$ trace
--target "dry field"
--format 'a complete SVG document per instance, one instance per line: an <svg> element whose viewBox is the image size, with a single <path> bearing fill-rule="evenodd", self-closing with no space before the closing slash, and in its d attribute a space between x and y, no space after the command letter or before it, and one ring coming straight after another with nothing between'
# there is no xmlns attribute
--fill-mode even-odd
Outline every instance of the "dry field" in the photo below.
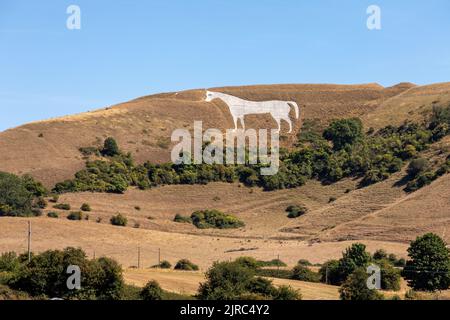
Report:
<svg viewBox="0 0 450 320"><path fill-rule="evenodd" d="M192 272L168 270L132 269L127 269L124 273L124 278L127 283L142 287L150 280L156 280L161 286L165 290L178 293L192 295L196 293L200 283L204 282L205 278L203 272ZM339 298L338 287L319 283L313 283L293 280L268 278L273 281L275 286L288 285L295 289L300 289L303 300L338 300Z"/></svg>
<svg viewBox="0 0 450 320"><path fill-rule="evenodd" d="M251 256L257 259L270 260L278 257L289 265L294 266L299 259L307 259L313 263L321 263L329 259L340 257L343 250L354 242L353 241L310 243L298 240L279 240L247 239L213 236L176 233L99 224L88 221L73 221L43 217L30 219L5 217L0 219L0 252L12 251L25 252L27 247L27 222L32 221L32 251L40 252L49 249L60 249L70 246L83 248L90 257L108 256L116 259L125 267L137 266L138 254L138 246L141 252L141 267L148 267L158 263L158 250L161 249L161 258L175 264L179 259L188 258L205 270L215 261L225 261L232 260L240 256ZM382 241L363 240L371 253L381 248L403 257L408 244Z"/></svg>

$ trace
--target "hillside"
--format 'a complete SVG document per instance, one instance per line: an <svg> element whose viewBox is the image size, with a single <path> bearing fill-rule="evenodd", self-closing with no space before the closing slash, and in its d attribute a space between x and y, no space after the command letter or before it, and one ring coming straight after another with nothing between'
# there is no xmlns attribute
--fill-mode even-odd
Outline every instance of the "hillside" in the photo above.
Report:
<svg viewBox="0 0 450 320"><path fill-rule="evenodd" d="M210 103L204 101L205 90L191 90L182 92L159 94L144 97L104 109L70 116L31 123L12 129L0 133L0 170L19 174L30 173L48 186L72 177L74 173L83 167L85 161L79 151L80 147L99 146L108 135L115 137L123 150L131 152L137 161L165 162L171 158L169 144L172 131L177 128L192 128L194 120L203 120L203 128L216 128L224 130L232 127L232 119L226 106L219 100L215 100ZM281 141L286 147L295 142L295 136L305 119L318 119L320 123L327 123L330 119L356 116L360 117L375 109L384 101L410 88L411 85L386 88L376 84L366 85L270 85L216 88L210 89L256 101L277 99L295 101L300 107L301 121L295 123L293 132L289 137L286 133L286 124L281 134L287 137ZM254 128L276 126L275 122L268 116L246 116L246 126Z"/></svg>
<svg viewBox="0 0 450 320"><path fill-rule="evenodd" d="M126 266L135 265L137 246L145 252L142 262L147 265L155 264L155 256L160 248L171 262L188 257L206 268L215 260L247 255L267 260L278 257L292 265L301 257L314 262L323 262L340 254L351 242L364 241L372 252L380 248L404 257L407 243L419 235L434 231L450 243L450 233L445 232L450 225L450 176L446 174L416 192L409 193L404 190L408 178L404 161L402 169L383 181L360 188L361 178L344 178L335 183L321 183L312 179L300 187L267 192L257 187L249 188L238 182L230 183L216 182L205 185L164 185L145 190L130 188L122 194L84 192L61 194L58 203L68 203L76 211L86 202L92 207L88 221L69 221L65 219L69 212L52 208L52 202L44 211L44 215L33 219L34 240L33 249L38 251L69 246L82 247L89 253L114 257ZM102 110L32 123L0 133L0 170L21 174L30 173L50 187L66 178L72 178L75 172L84 167L85 159L78 148L102 145L105 137L114 136L124 151L129 151L138 162L161 162L169 160L170 146L168 142L172 130L179 128L190 128L195 120L204 120L204 128L232 129L232 119L225 105L217 99L209 103L204 101L205 90L190 90L177 93L167 93L147 96ZM359 85L274 85L216 88L210 89L254 101L275 99L296 101L300 107L302 119L295 124L293 133L288 137L284 126L282 132L284 146L289 147L297 140L296 136L305 120L322 128L335 118L361 117L366 131L370 126L377 129L389 125L399 125L408 120L421 123L432 106L450 103L450 83L417 87L407 82L385 89L377 84ZM194 210L215 209L234 215L245 223L245 227L237 229L199 229L190 224L173 222L175 214L190 215ZM26 219L1 217L0 222L1 238L0 251L25 250ZM429 160L433 168L441 164L450 152L450 137L448 136L417 154ZM250 116L245 118L247 127L267 127L270 116ZM290 205L305 205L308 213L296 219L288 219L286 209ZM123 228L110 226L110 218L119 212L128 218L128 226ZM48 211L57 211L61 217L55 220L45 216Z"/></svg>

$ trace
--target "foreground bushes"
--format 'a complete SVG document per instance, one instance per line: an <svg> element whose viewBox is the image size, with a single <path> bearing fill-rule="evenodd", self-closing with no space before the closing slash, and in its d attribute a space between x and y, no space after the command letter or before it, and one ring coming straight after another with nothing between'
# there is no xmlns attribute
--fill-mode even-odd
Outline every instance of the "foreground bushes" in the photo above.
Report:
<svg viewBox="0 0 450 320"><path fill-rule="evenodd" d="M257 299L292 300L301 300L300 292L289 287L284 286L279 288L274 287L270 280L255 276L255 270L240 263L241 262L217 262L206 272L206 282L202 283L198 291L198 298L205 300L220 300Z"/></svg>
<svg viewBox="0 0 450 320"><path fill-rule="evenodd" d="M122 270L119 264L113 260L108 258L101 258L93 260L88 260L85 253L81 249L69 248L62 250L49 250L37 255L33 255L30 262L18 256L14 263L20 266L14 270L8 284L11 288L26 292L32 296L44 296L52 298L57 297L67 299L91 299L114 300L121 298L124 284L122 276ZM66 282L69 275L66 273L68 265L75 265L80 266L81 274L81 290L68 290Z"/></svg>

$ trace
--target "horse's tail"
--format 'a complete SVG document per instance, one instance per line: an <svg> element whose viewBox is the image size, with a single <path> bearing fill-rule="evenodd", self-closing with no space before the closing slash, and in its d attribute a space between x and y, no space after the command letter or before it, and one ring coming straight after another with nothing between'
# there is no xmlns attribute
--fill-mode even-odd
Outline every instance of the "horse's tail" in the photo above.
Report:
<svg viewBox="0 0 450 320"><path fill-rule="evenodd" d="M299 117L299 108L296 102L290 101L287 103L291 105L293 106L294 106L294 107L296 118L297 120Z"/></svg>

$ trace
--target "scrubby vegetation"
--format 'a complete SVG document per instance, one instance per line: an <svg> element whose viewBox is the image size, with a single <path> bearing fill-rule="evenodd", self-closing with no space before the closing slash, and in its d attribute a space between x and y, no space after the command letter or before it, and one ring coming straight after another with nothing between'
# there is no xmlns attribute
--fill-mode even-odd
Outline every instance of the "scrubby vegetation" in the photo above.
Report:
<svg viewBox="0 0 450 320"><path fill-rule="evenodd" d="M81 211L73 211L68 214L67 219L72 220L81 220L83 219L83 215Z"/></svg>
<svg viewBox="0 0 450 320"><path fill-rule="evenodd" d="M254 268L241 260L230 262L217 262L206 272L206 282L202 283L198 291L198 298L204 300L233 300L244 299L259 300L263 299L286 300L300 300L301 296L300 292L289 287L284 286L279 288L275 287L270 280L256 276Z"/></svg>
<svg viewBox="0 0 450 320"><path fill-rule="evenodd" d="M13 253L9 253L0 257L0 272L6 272L8 275L8 279L5 284L12 289L24 292L33 297L45 298L86 299L116 300L122 298L122 292L124 284L122 276L122 270L119 264L113 260L108 258L101 258L92 260L88 260L85 253L81 249L69 248L62 250L51 250L38 254L33 254L30 263L25 255L18 256ZM66 271L69 265L75 265L79 266L82 274L81 281L81 289L77 290L69 290L66 283L69 276Z"/></svg>
<svg viewBox="0 0 450 320"><path fill-rule="evenodd" d="M162 300L163 296L163 291L158 282L154 281L149 281L144 287L140 293L142 300L147 301L158 300Z"/></svg>
<svg viewBox="0 0 450 320"><path fill-rule="evenodd" d="M20 177L10 173L0 172L0 216L36 216L41 214L40 209L46 206L46 202L42 197L47 195L48 191L44 188L42 184L36 181L30 176L27 175Z"/></svg>
<svg viewBox="0 0 450 320"><path fill-rule="evenodd" d="M293 188L303 185L308 179L316 179L325 183L333 183L347 177L361 178L360 188L385 180L412 160L417 163L414 159L432 144L450 133L448 116L450 107L435 108L426 124L406 123L398 127L388 126L375 132L365 133L360 120L355 118L335 120L328 127L319 130L306 123L299 137L297 147L289 152L281 151L279 172L272 176L264 176L260 174L261 165L175 164L169 163L156 165L149 162L136 166L130 154L122 154L113 137L106 139L101 153L108 158L102 160L88 161L84 170L77 172L74 179L58 183L53 190L58 193L88 191L123 193L130 186L135 186L141 189L147 189L155 186L173 184L204 184L215 181L230 182L238 181L250 187L258 186L267 191L286 188ZM430 168L415 175L406 188L407 191L414 191L449 171L450 160L434 171Z"/></svg>
<svg viewBox="0 0 450 320"><path fill-rule="evenodd" d="M128 219L120 213L116 215L111 217L110 219L110 223L113 225L118 226L126 226L128 222Z"/></svg>
<svg viewBox="0 0 450 320"><path fill-rule="evenodd" d="M176 270L192 271L196 271L199 270L199 267L195 264L190 261L191 260L185 259L180 259L176 264L174 268Z"/></svg>
<svg viewBox="0 0 450 320"><path fill-rule="evenodd" d="M80 210L87 212L91 211L91 208L89 204L87 203L83 203L81 207L80 206Z"/></svg>
<svg viewBox="0 0 450 320"><path fill-rule="evenodd" d="M152 268L169 269L172 267L171 263L169 261L165 260L161 261L160 263L153 266L152 267Z"/></svg>
<svg viewBox="0 0 450 320"><path fill-rule="evenodd" d="M55 204L53 207L53 208L63 210L67 210L67 211L71 209L71 208L70 204L62 203L58 203L60 204Z"/></svg>
<svg viewBox="0 0 450 320"><path fill-rule="evenodd" d="M287 217L290 218L295 218L299 217L303 215L307 212L307 208L305 206L301 205L291 205L287 207L285 211L288 213Z"/></svg>
<svg viewBox="0 0 450 320"><path fill-rule="evenodd" d="M235 217L231 215L223 213L217 210L204 210L202 211L197 211L191 214L191 218L192 222L196 227L201 229L212 228L224 229L233 228L239 228L244 226L244 223Z"/></svg>
<svg viewBox="0 0 450 320"><path fill-rule="evenodd" d="M59 218L59 214L57 212L51 211L47 213L47 216L51 218Z"/></svg>
<svg viewBox="0 0 450 320"><path fill-rule="evenodd" d="M226 214L217 210L203 210L192 213L190 217L179 215L181 214L176 214L174 218L174 222L183 223L191 223L198 228L201 229L213 228L222 229L239 228L244 226L245 224L234 216Z"/></svg>

